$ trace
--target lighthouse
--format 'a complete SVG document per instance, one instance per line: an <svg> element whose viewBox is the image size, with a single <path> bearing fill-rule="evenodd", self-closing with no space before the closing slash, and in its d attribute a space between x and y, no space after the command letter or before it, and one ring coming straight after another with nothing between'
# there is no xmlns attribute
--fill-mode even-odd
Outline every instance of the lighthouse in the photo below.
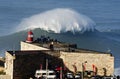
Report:
<svg viewBox="0 0 120 79"><path fill-rule="evenodd" d="M28 35L26 41L26 42L31 43L33 42L33 33L30 29L30 31L28 31Z"/></svg>

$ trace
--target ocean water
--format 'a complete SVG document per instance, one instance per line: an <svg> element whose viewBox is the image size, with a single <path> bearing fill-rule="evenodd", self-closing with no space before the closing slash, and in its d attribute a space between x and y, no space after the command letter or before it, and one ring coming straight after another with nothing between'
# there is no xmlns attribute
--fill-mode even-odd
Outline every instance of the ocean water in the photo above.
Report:
<svg viewBox="0 0 120 79"><path fill-rule="evenodd" d="M13 29L18 26L23 19L34 15L37 14L53 9L58 8L70 8L76 10L78 12L88 16L89 17L94 20L97 25L96 26L97 29L101 31L104 31L114 29L119 29L120 22L120 13L119 9L120 5L120 1L118 0L94 0L96 1L92 0L88 1L82 0L60 0L62 1L54 0L21 0L22 1L14 0L0 0L0 32L0 36L3 35L10 34L8 33L12 33L16 30Z"/></svg>
<svg viewBox="0 0 120 79"><path fill-rule="evenodd" d="M19 50L19 41L27 39L26 38L26 31L23 31L29 29L34 29L34 33L37 35L35 37L39 36L43 34L46 34L54 38L60 38L58 39L65 42L76 43L77 43L80 48L90 49L99 51L103 51L105 52L109 50L115 57L115 74L120 74L120 53L119 55L120 49L119 51L120 45L120 8L119 10L120 4L120 0L69 0L19 0L21 1L15 0L0 0L0 49L1 51L0 55L4 57L4 51L8 50L12 50L14 49ZM35 28L40 28L47 31L51 30L55 32L56 33L52 33L46 32ZM69 32L64 34L64 32L68 32L66 31L70 31L74 34L69 33ZM81 31L80 32L80 33L77 32ZM22 31L24 32L19 32Z"/></svg>

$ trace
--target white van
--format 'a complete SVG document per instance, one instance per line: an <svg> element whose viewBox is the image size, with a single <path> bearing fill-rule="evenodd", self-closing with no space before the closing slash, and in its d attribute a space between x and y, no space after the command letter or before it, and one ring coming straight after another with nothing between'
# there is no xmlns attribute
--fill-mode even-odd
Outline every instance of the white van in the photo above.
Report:
<svg viewBox="0 0 120 79"><path fill-rule="evenodd" d="M115 77L103 77L103 79L118 79Z"/></svg>
<svg viewBox="0 0 120 79"><path fill-rule="evenodd" d="M47 79L45 78L50 79L56 79L56 76L54 71L52 70L36 70L35 75L36 78L40 78Z"/></svg>

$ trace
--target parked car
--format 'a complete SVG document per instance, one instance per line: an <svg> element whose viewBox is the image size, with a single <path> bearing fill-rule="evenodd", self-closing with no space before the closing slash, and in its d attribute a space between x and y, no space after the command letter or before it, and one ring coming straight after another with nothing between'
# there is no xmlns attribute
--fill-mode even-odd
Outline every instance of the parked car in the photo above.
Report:
<svg viewBox="0 0 120 79"><path fill-rule="evenodd" d="M92 76L91 79L102 79L102 77L100 76Z"/></svg>
<svg viewBox="0 0 120 79"><path fill-rule="evenodd" d="M101 79L117 79L117 77L104 77Z"/></svg>
<svg viewBox="0 0 120 79"><path fill-rule="evenodd" d="M45 78L50 79L56 79L56 76L54 71L52 70L36 70L35 75L35 76L37 79L41 78L42 79L47 79Z"/></svg>
<svg viewBox="0 0 120 79"><path fill-rule="evenodd" d="M75 75L75 79L81 79L81 73L76 73Z"/></svg>
<svg viewBox="0 0 120 79"><path fill-rule="evenodd" d="M74 77L73 73L69 72L66 74L66 78L69 79L74 79Z"/></svg>

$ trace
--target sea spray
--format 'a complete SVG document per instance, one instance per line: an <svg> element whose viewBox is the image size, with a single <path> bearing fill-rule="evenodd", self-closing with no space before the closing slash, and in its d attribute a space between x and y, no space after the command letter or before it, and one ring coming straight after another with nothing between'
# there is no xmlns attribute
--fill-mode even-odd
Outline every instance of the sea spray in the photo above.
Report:
<svg viewBox="0 0 120 79"><path fill-rule="evenodd" d="M113 74L117 75L120 75L120 67L116 68L115 69L115 73Z"/></svg>
<svg viewBox="0 0 120 79"><path fill-rule="evenodd" d="M27 18L24 18L17 28L16 27L17 31L20 31L30 29L40 28L47 31L51 31L49 30L56 32L54 33L58 33L70 31L74 33L77 32L82 32L82 33L86 31L93 31L94 29L95 24L94 21L93 21L89 18L86 16L75 11L71 9L65 8L59 8L51 10L38 14L37 14Z"/></svg>

